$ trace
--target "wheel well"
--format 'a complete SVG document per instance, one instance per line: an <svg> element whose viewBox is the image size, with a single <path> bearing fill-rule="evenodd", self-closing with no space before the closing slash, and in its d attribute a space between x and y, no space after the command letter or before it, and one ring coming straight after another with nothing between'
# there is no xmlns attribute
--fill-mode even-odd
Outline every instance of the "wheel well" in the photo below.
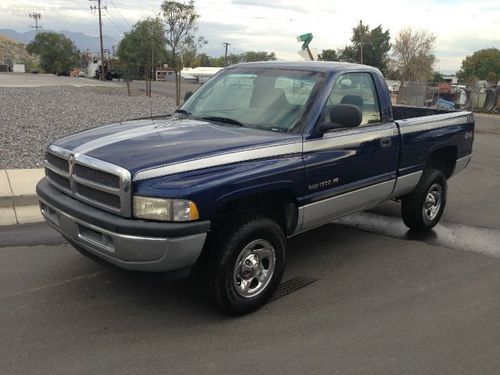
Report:
<svg viewBox="0 0 500 375"><path fill-rule="evenodd" d="M457 157L457 148L454 146L450 146L441 148L434 151L430 154L427 160L426 166L434 168L441 170L445 174L446 178L450 178L454 171Z"/></svg>
<svg viewBox="0 0 500 375"><path fill-rule="evenodd" d="M295 196L290 190L274 190L267 192L243 197L228 202L218 209L215 221L229 215L245 216L258 215L263 215L270 218L280 225L286 235L293 233L297 223L298 214Z"/></svg>

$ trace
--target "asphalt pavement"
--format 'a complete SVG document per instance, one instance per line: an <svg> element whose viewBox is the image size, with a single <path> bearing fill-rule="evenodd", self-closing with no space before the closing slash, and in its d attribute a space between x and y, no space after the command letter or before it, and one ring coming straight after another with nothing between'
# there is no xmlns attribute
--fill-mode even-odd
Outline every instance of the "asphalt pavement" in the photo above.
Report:
<svg viewBox="0 0 500 375"><path fill-rule="evenodd" d="M281 288L275 299L255 313L240 318L228 318L214 309L200 292L200 286L188 281L168 282L160 275L127 272L95 263L73 250L43 224L0 228L0 373L5 374L227 374L281 373L286 374L498 374L500 363L500 188L499 116L478 115L478 128L472 162L465 172L449 181L448 205L441 224L428 235L413 236L401 225L398 203L388 203L371 211L345 217L331 224L291 239L288 268Z"/></svg>

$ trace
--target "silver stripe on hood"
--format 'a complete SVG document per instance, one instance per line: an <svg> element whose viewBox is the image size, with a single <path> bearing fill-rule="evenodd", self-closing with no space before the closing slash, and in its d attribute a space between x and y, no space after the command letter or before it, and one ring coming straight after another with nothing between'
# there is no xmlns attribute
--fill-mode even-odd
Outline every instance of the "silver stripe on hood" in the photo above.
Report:
<svg viewBox="0 0 500 375"><path fill-rule="evenodd" d="M267 158L302 153L302 141L292 143L275 145L264 147L250 148L237 151L219 154L166 165L149 169L141 170L134 175L133 181L138 181L180 173L240 162Z"/></svg>
<svg viewBox="0 0 500 375"><path fill-rule="evenodd" d="M157 123L152 123L148 125L143 125L126 130L119 131L87 142L76 147L73 151L76 154L85 154L102 147L110 145L136 137L147 136L158 132L158 130L163 131L170 128L167 126L174 125L170 130L175 130L178 125L177 122L179 122L181 127L203 124L208 124L210 123L197 120L178 119L173 117L166 120L161 121ZM111 124L108 126L114 126L117 124ZM143 121L146 121L150 122L147 119Z"/></svg>
<svg viewBox="0 0 500 375"><path fill-rule="evenodd" d="M152 134L157 132L156 125L148 125L122 131L117 133L113 133L103 137L89 141L75 148L73 151L76 154L84 154L94 150L101 147L109 145L138 136L142 136Z"/></svg>

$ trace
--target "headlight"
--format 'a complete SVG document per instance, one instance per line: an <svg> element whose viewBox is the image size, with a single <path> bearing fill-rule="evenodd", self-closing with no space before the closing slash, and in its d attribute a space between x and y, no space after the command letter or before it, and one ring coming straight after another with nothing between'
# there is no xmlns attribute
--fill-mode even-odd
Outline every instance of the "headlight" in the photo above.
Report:
<svg viewBox="0 0 500 375"><path fill-rule="evenodd" d="M188 221L197 220L199 216L198 210L194 202L188 200L172 199L150 198L149 197L133 196L133 209L134 217L153 220L168 221Z"/></svg>

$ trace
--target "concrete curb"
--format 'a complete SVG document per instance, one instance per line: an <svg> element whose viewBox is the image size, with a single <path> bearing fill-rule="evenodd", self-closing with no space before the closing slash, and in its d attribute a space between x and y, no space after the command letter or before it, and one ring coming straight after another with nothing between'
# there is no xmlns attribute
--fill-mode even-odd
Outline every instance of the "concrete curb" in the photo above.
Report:
<svg viewBox="0 0 500 375"><path fill-rule="evenodd" d="M43 221L38 204L38 200L35 189L37 183L44 175L44 169L9 169L5 170L0 170L0 225L8 225L30 223Z"/></svg>

